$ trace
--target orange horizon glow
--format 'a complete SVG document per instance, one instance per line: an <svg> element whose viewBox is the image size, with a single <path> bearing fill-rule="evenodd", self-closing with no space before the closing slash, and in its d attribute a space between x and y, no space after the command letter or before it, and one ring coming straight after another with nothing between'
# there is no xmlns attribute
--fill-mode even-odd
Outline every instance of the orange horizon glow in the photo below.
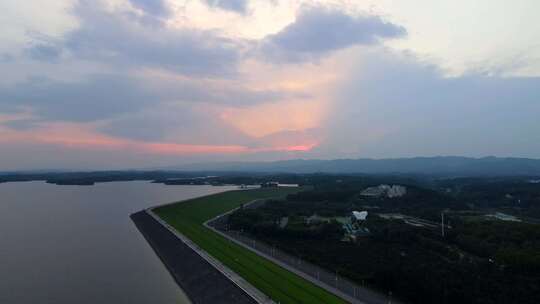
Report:
<svg viewBox="0 0 540 304"><path fill-rule="evenodd" d="M300 145L285 147L285 151L291 151L302 152L306 152L311 150L317 146L319 144L310 144L306 145Z"/></svg>
<svg viewBox="0 0 540 304"><path fill-rule="evenodd" d="M307 101L286 101L267 104L256 105L248 108L230 108L226 109L220 114L220 118L225 122L251 137L258 138L285 131L302 131L319 127L325 112L326 107L322 103L312 100Z"/></svg>

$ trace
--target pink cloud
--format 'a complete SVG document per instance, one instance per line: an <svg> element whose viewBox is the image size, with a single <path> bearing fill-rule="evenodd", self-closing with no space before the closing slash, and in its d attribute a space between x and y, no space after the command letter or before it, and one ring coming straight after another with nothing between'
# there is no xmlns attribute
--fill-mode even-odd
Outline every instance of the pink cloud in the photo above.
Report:
<svg viewBox="0 0 540 304"><path fill-rule="evenodd" d="M150 142L126 139L102 134L96 131L94 125L90 124L60 123L46 123L39 126L41 127L28 130L14 130L0 126L0 142L9 143L37 143L57 145L73 149L94 150L106 151L107 150L115 151L122 150L160 155L217 154L234 154L251 153L273 151L294 151L299 152L311 150L318 143L310 142L302 142L298 144L278 145L272 145L254 148L240 145L202 145L184 144L169 142Z"/></svg>
<svg viewBox="0 0 540 304"><path fill-rule="evenodd" d="M193 154L206 153L210 154L217 153L221 154L236 153L242 153L249 152L249 149L243 146L235 145L197 145L183 144L160 142L153 142L151 143L135 143L135 147L142 151L158 154Z"/></svg>

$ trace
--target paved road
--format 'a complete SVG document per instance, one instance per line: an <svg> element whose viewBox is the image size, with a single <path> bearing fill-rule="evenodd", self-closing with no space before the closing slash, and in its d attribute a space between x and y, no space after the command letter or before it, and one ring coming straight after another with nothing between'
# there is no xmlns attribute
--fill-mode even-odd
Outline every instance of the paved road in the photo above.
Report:
<svg viewBox="0 0 540 304"><path fill-rule="evenodd" d="M227 231L216 228L222 227L227 220L228 215L235 211L233 210L213 218L204 224L215 232L249 250L250 250L292 272L336 295L351 303L360 304L385 304L389 303L402 304L397 300L354 283L346 279L337 276L315 265L311 264L265 244L234 231ZM257 208L265 203L260 200L245 204L244 208Z"/></svg>

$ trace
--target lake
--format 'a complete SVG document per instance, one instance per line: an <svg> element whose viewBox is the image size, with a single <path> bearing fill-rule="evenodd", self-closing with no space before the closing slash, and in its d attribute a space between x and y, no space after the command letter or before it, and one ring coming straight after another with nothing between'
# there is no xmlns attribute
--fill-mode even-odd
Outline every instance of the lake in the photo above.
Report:
<svg viewBox="0 0 540 304"><path fill-rule="evenodd" d="M140 181L103 183L92 186L60 186L37 182L8 183L0 184L0 303L53 303L57 304L88 303L189 303L188 299L169 274L166 269L129 218L129 214L151 206L226 191L237 187L189 186L169 186Z"/></svg>

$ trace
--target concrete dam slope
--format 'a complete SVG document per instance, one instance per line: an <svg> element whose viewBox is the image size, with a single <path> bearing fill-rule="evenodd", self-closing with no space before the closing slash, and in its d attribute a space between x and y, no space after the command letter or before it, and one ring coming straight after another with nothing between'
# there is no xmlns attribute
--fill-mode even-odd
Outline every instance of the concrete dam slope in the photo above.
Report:
<svg viewBox="0 0 540 304"><path fill-rule="evenodd" d="M130 216L135 225L145 238L162 261L175 280L194 304L256 304L255 300L248 295L225 276L159 223L145 211L140 211Z"/></svg>

